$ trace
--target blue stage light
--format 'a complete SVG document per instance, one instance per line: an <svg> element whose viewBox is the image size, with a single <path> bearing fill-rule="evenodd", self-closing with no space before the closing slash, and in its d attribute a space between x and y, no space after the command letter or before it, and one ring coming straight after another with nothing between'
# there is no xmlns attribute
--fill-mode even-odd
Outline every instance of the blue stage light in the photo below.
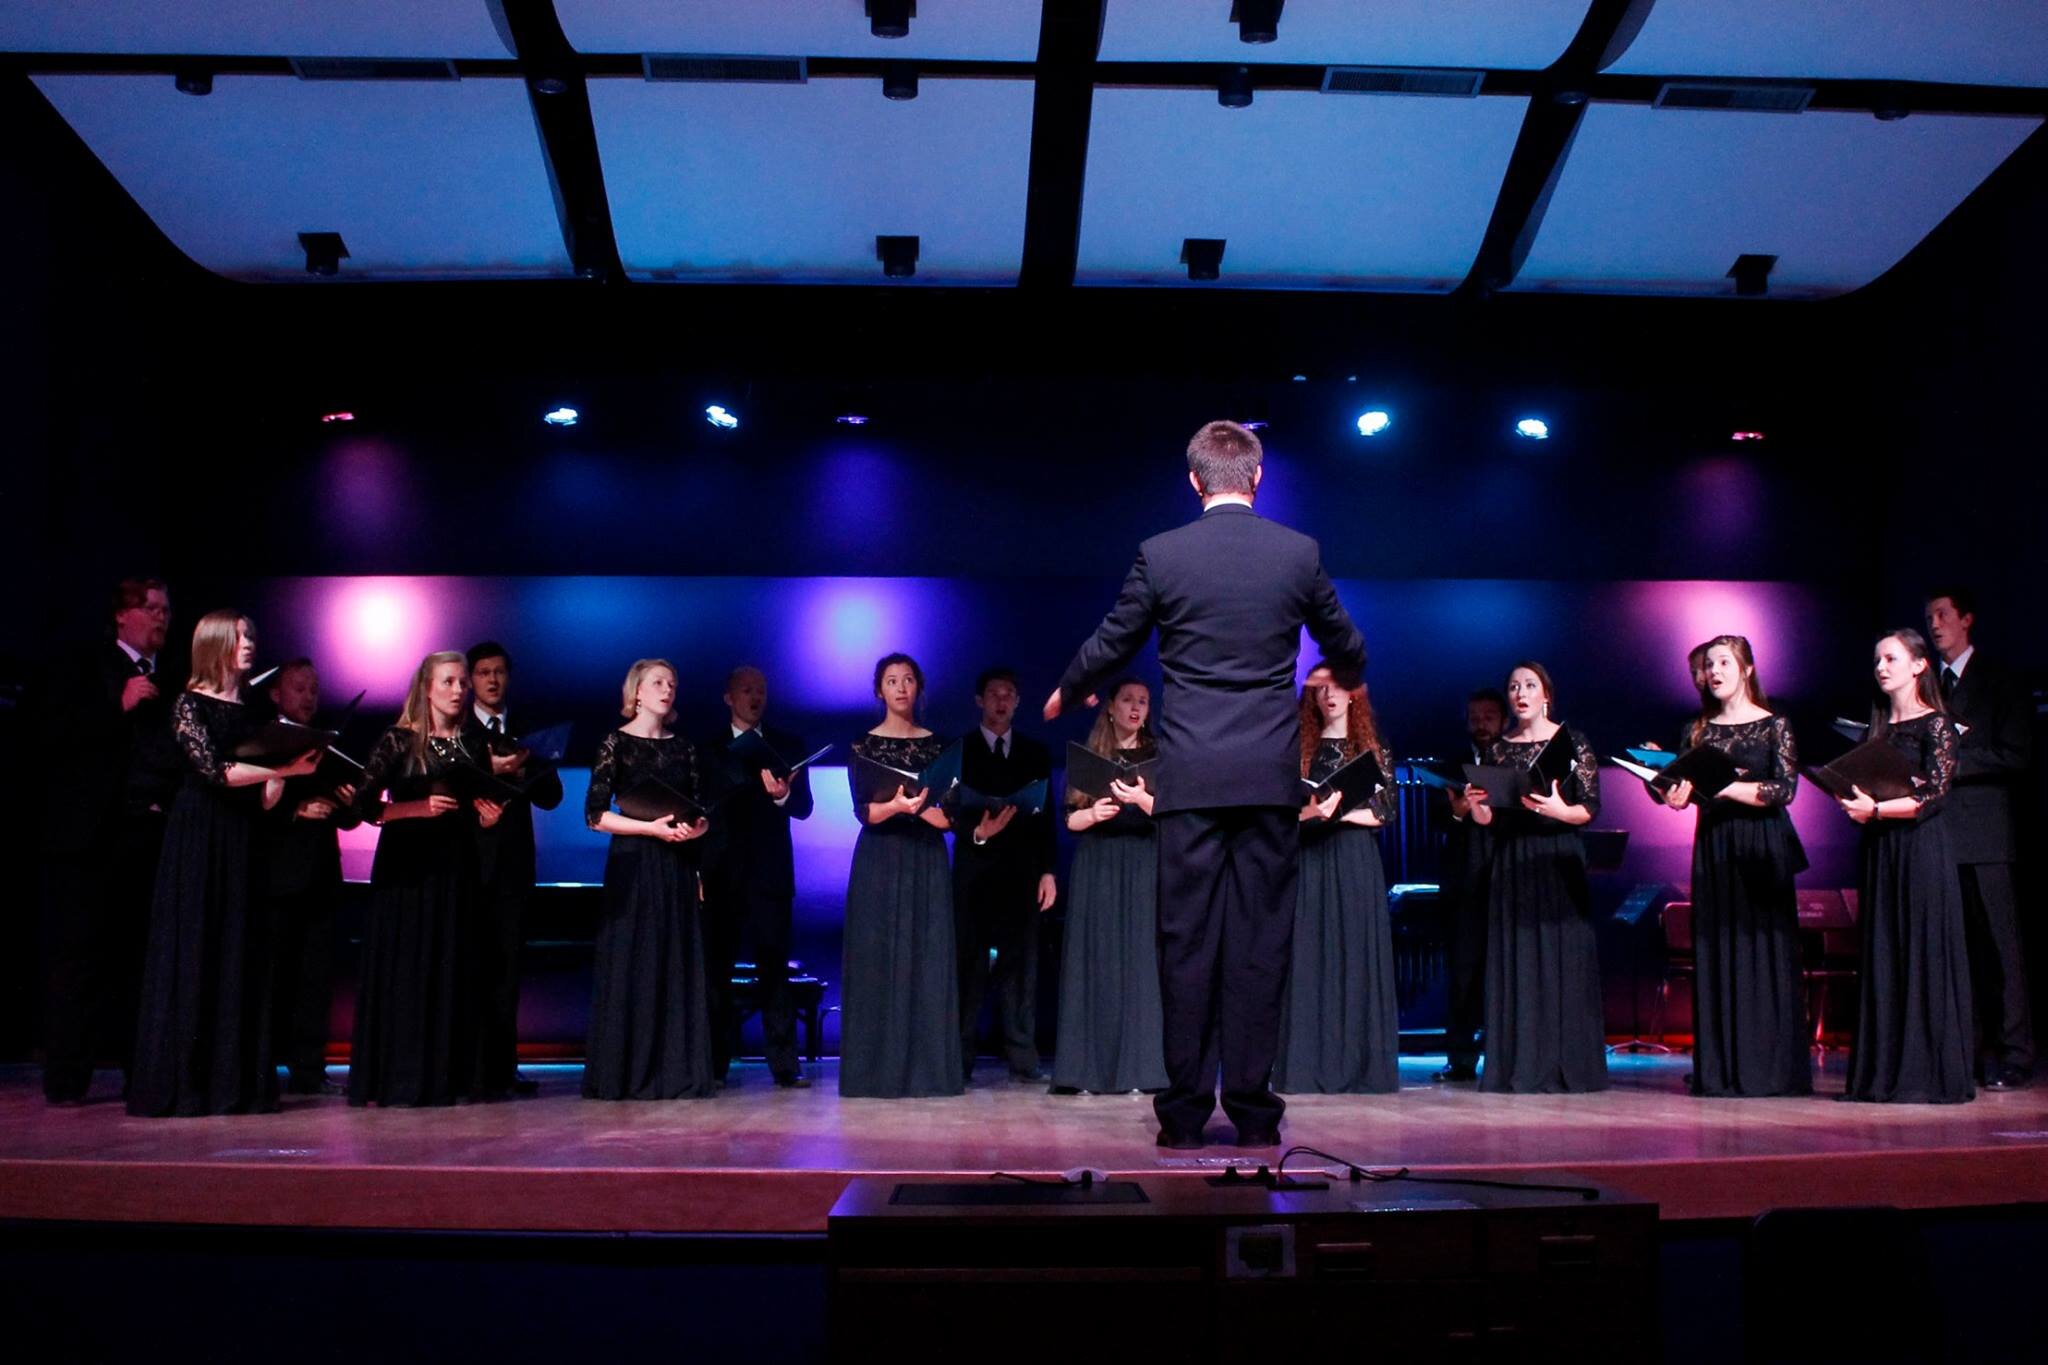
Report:
<svg viewBox="0 0 2048 1365"><path fill-rule="evenodd" d="M1364 437L1375 437L1387 430L1391 424L1391 417L1386 411L1374 409L1361 413L1356 420L1356 427L1359 434Z"/></svg>
<svg viewBox="0 0 2048 1365"><path fill-rule="evenodd" d="M706 420L715 427L726 430L735 429L739 424L738 416L723 406L714 404L704 408Z"/></svg>
<svg viewBox="0 0 2048 1365"><path fill-rule="evenodd" d="M1546 440L1550 433L1548 424L1540 418L1529 417L1519 420L1515 426L1515 433L1521 437L1534 440Z"/></svg>
<svg viewBox="0 0 2048 1365"><path fill-rule="evenodd" d="M868 424L870 420L866 415L849 413L836 416L835 422L842 425L861 426Z"/></svg>
<svg viewBox="0 0 2048 1365"><path fill-rule="evenodd" d="M550 425L560 427L572 426L578 423L580 415L576 409L566 406L560 406L544 414L543 421Z"/></svg>

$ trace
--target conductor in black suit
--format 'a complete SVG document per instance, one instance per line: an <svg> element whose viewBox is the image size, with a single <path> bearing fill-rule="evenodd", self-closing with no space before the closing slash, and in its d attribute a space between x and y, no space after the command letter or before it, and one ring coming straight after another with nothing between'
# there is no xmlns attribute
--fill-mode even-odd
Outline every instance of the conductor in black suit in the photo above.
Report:
<svg viewBox="0 0 2048 1365"><path fill-rule="evenodd" d="M1044 1082L1036 1038L1037 971L1039 919L1056 901L1056 837L1049 805L1027 815L1014 805L961 828L954 847L954 894L963 1074L971 1078L984 999L993 998L995 1031L1012 1080ZM1015 673L1002 667L984 670L976 681L975 702L981 713L979 727L962 738L961 784L987 796L1006 796L1035 781L1050 780L1051 760L1046 745L1014 731L1019 686Z"/></svg>
<svg viewBox="0 0 2048 1365"><path fill-rule="evenodd" d="M1363 671L1366 648L1322 566L1316 541L1257 516L1251 505L1262 475L1262 447L1252 432L1232 422L1210 422L1188 446L1189 480L1205 509L1199 521L1144 541L1113 609L1071 662L1044 711L1049 719L1124 668L1156 627L1164 686L1158 720L1159 939L1167 1089L1154 1099L1162 1147L1196 1148L1213 1107L1220 1065L1224 1108L1242 1146L1274 1146L1285 1103L1269 1089L1291 950L1301 792L1296 675L1300 630L1305 624L1334 670Z"/></svg>
<svg viewBox="0 0 2048 1365"><path fill-rule="evenodd" d="M795 883L791 821L807 819L814 809L807 768L783 778L757 764L741 765L728 751L749 730L757 730L773 752L789 764L808 754L800 738L763 723L769 692L762 670L742 665L729 674L723 699L729 710L728 723L701 749L708 768L718 769L733 789L712 820L703 853L706 890L707 968L711 977L713 1076L723 1081L738 1045L740 1020L732 990L735 961L747 951L756 967L766 1060L776 1086L805 1089L796 1040L796 1008L789 977Z"/></svg>
<svg viewBox="0 0 2048 1365"><path fill-rule="evenodd" d="M535 1093L538 1083L519 1076L516 1069L520 955L525 935L525 914L536 877L537 854L531 809L554 810L564 797L559 773L551 766L525 780L530 753L515 742L509 716L510 656L503 644L485 640L467 651L473 705L463 721L463 745L479 767L486 763L497 776L525 786L523 798L506 803L502 816L490 826L477 825L480 918L476 957L478 999L484 1012L478 1031L477 1086L485 1099Z"/></svg>
<svg viewBox="0 0 2048 1365"><path fill-rule="evenodd" d="M46 830L41 952L45 989L45 1096L52 1103L76 1103L85 1097L96 1060L118 1059L125 1072L135 1042L137 998L153 888L167 812L182 778L183 763L169 726L169 706L185 680L174 672L166 679L163 651L171 617L167 586L154 578L128 578L117 584L109 607L113 636L56 662L49 681L42 735L51 746L49 824Z"/></svg>
<svg viewBox="0 0 2048 1365"><path fill-rule="evenodd" d="M1962 729L1956 776L1946 815L1960 878L1978 1032L1976 1056L1980 1080L1986 1089L2003 1090L2026 1086L2035 1065L2032 1026L2016 892L2017 837L2014 807L2031 758L2032 700L2024 686L1994 660L1980 656L1972 641L1976 605L1971 592L1946 586L1928 595L1925 611L1929 634L1941 661L1937 680L1949 713Z"/></svg>

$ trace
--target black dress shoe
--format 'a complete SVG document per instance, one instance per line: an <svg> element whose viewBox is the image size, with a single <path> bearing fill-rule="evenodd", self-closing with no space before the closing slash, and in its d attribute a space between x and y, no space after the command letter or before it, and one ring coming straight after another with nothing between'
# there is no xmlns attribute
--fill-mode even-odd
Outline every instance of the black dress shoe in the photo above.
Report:
<svg viewBox="0 0 2048 1365"><path fill-rule="evenodd" d="M1035 1067L1027 1070L1012 1069L1010 1075L1012 1080L1023 1083L1044 1083L1049 1080L1049 1076L1043 1069Z"/></svg>
<svg viewBox="0 0 2048 1365"><path fill-rule="evenodd" d="M536 1079L530 1078L522 1074L517 1074L511 1084L509 1093L519 1097L529 1097L537 1095L540 1089L540 1082Z"/></svg>
<svg viewBox="0 0 2048 1365"><path fill-rule="evenodd" d="M1433 1079L1438 1082L1449 1083L1472 1082L1479 1078L1476 1068L1459 1065L1450 1065L1433 1073Z"/></svg>
<svg viewBox="0 0 2048 1365"><path fill-rule="evenodd" d="M812 1082L800 1074L784 1076L776 1076L773 1081L778 1088L789 1089L806 1089L812 1087Z"/></svg>
<svg viewBox="0 0 2048 1365"><path fill-rule="evenodd" d="M1198 1150L1204 1146L1204 1140L1201 1134L1177 1133L1163 1127L1156 1136L1156 1147L1174 1150Z"/></svg>
<svg viewBox="0 0 2048 1365"><path fill-rule="evenodd" d="M1281 1142L1276 1128L1269 1130L1240 1130L1235 1145L1241 1148L1265 1148L1277 1146Z"/></svg>
<svg viewBox="0 0 2048 1365"><path fill-rule="evenodd" d="M2027 1073L2013 1067L2003 1067L1993 1071L1983 1080L1982 1089L2001 1092L2026 1088L2032 1079Z"/></svg>

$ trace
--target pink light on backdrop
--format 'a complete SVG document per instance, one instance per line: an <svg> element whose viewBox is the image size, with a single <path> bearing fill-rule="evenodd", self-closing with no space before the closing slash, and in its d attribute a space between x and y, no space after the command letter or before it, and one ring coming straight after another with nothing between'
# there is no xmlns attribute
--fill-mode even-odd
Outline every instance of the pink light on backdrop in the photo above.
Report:
<svg viewBox="0 0 2048 1365"><path fill-rule="evenodd" d="M324 689L342 698L366 689L366 704L400 705L414 670L425 654L443 646L444 625L431 580L396 577L372 577L344 580L325 602L321 639L323 669L331 679Z"/></svg>
<svg viewBox="0 0 2048 1365"><path fill-rule="evenodd" d="M1789 644L1801 620L1817 608L1804 591L1789 584L1729 581L1670 581L1629 585L1625 590L1624 609L1635 628L1633 637L1655 643L1656 655L1643 661L1642 675L1659 697L1666 697L1683 706L1697 706L1697 696L1685 667L1690 648L1718 635L1735 634L1749 638L1766 691L1797 692L1805 683L1800 663Z"/></svg>

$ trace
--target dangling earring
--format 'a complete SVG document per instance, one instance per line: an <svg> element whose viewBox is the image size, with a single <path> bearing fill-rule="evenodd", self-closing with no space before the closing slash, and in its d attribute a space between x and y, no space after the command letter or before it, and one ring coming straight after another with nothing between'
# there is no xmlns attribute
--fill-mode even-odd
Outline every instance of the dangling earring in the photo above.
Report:
<svg viewBox="0 0 2048 1365"><path fill-rule="evenodd" d="M641 704L637 696L633 701L633 714L636 718L641 710Z"/></svg>

